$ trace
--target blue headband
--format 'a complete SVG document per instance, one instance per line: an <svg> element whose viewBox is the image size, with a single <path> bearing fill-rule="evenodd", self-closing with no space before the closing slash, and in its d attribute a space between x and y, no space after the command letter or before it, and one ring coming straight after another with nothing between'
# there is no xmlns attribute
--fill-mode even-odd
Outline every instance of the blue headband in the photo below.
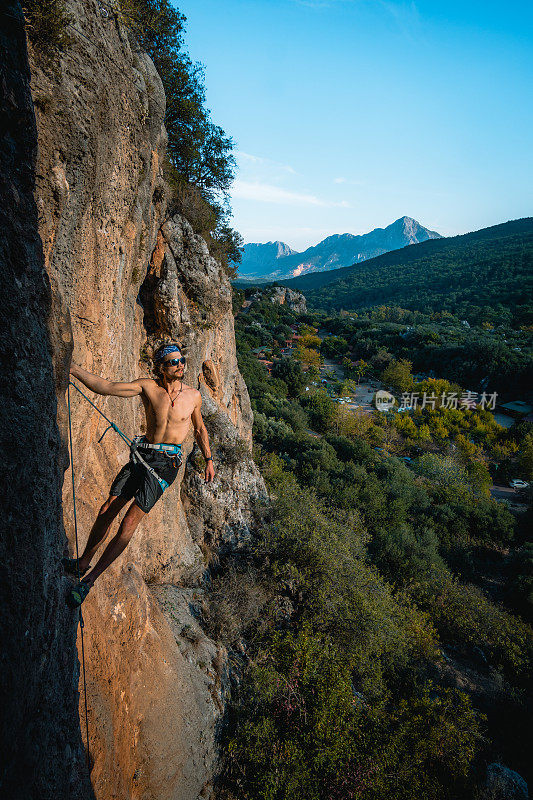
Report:
<svg viewBox="0 0 533 800"><path fill-rule="evenodd" d="M162 361L167 354L177 351L179 351L181 355L181 348L176 344L168 344L158 349L158 350L154 358L155 362L158 363Z"/></svg>

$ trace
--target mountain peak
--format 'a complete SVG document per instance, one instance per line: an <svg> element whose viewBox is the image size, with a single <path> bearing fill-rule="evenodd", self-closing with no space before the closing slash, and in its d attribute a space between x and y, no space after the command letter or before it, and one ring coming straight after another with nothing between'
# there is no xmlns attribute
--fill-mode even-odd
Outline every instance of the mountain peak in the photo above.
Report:
<svg viewBox="0 0 533 800"><path fill-rule="evenodd" d="M368 233L359 235L348 233L330 235L317 244L300 253L294 251L282 241L263 243L245 244L239 274L243 279L264 282L320 271L325 271L351 265L390 251L427 240L442 237L437 232L427 229L416 220L408 216L402 216L384 228L376 228Z"/></svg>
<svg viewBox="0 0 533 800"><path fill-rule="evenodd" d="M422 240L419 238L420 232L424 232L430 236L424 238L443 238L436 231L432 231L426 228L414 218L407 216L403 216L394 222L390 227L396 226L401 228L405 234L413 240L411 243L417 243Z"/></svg>

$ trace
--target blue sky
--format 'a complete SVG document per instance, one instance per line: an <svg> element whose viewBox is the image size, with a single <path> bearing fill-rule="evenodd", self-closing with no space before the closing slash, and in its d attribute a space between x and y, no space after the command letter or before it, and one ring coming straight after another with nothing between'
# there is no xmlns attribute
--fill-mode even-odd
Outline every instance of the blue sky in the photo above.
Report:
<svg viewBox="0 0 533 800"><path fill-rule="evenodd" d="M235 139L239 168L232 194L233 224L249 243L280 239L299 251L333 233L363 233L407 215L447 236L533 214L533 3L451 0L407 2L392 0L183 0L175 4L187 17L186 41L191 58L205 66L208 105L214 121Z"/></svg>

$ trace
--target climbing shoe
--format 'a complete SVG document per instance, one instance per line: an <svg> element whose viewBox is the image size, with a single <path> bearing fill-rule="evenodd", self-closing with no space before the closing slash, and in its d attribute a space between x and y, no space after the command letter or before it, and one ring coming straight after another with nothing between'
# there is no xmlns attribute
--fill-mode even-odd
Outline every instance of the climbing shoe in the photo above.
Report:
<svg viewBox="0 0 533 800"><path fill-rule="evenodd" d="M79 607L87 596L90 590L90 585L86 582L82 580L68 592L67 597L67 604L73 608Z"/></svg>
<svg viewBox="0 0 533 800"><path fill-rule="evenodd" d="M62 558L61 562L65 571L66 572L71 575L78 576L78 559L74 558ZM79 575L82 576L88 571L89 567L79 570Z"/></svg>

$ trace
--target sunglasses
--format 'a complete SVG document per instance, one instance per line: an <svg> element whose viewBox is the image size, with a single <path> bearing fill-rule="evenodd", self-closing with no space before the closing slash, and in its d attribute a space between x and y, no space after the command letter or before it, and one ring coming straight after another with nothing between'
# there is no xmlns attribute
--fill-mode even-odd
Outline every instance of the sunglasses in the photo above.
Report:
<svg viewBox="0 0 533 800"><path fill-rule="evenodd" d="M175 358L167 360L163 362L163 365L168 365L177 366L181 364L185 365L186 361L186 357L181 357L179 358Z"/></svg>

